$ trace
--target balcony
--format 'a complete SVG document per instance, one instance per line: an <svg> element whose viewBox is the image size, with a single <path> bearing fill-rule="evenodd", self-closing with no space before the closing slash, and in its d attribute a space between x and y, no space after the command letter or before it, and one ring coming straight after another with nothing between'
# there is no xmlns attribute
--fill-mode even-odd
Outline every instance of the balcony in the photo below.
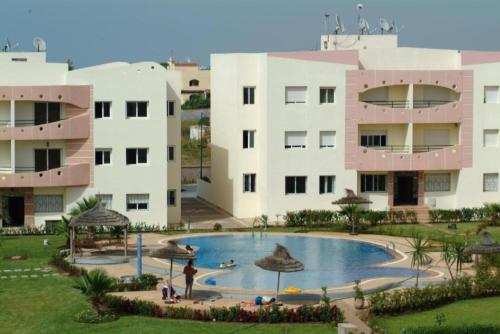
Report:
<svg viewBox="0 0 500 334"><path fill-rule="evenodd" d="M88 114L82 114L82 115L60 120L54 122L35 125L35 120L15 120L15 127L10 127L11 121L0 121L0 140L55 140L78 139L84 139L90 137L90 123Z"/></svg>
<svg viewBox="0 0 500 334"><path fill-rule="evenodd" d="M375 148L371 147L358 147L355 153L354 162L354 169L365 171L404 171L427 170L437 170L462 169L462 158L463 152L462 145L454 145L450 146L435 147L425 146L412 146L413 153L406 149L392 150L388 147L384 149L380 147Z"/></svg>
<svg viewBox="0 0 500 334"><path fill-rule="evenodd" d="M79 186L86 186L90 184L90 164L86 163L81 164L67 165L61 167L44 171L35 172L33 167L27 167L15 166L16 173L9 173L10 168L0 167L0 188L39 187L56 187Z"/></svg>

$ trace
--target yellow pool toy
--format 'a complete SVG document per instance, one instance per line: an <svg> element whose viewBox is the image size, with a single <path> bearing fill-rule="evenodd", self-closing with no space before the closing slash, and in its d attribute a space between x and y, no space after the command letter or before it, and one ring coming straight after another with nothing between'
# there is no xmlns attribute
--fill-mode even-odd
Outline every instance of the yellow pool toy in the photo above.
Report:
<svg viewBox="0 0 500 334"><path fill-rule="evenodd" d="M292 287L289 287L285 289L284 290L285 293L290 294L299 294L303 291L299 288L295 287L291 286Z"/></svg>

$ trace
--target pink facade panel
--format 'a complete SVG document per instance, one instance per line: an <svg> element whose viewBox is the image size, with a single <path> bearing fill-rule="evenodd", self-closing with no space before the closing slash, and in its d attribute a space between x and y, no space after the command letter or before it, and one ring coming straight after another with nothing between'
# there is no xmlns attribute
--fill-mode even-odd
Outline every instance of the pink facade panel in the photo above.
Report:
<svg viewBox="0 0 500 334"><path fill-rule="evenodd" d="M88 186L90 183L90 166L87 162L81 164L77 164L65 166L59 168L41 172L22 173L10 174L0 174L0 188L38 187L53 187L76 186Z"/></svg>
<svg viewBox="0 0 500 334"><path fill-rule="evenodd" d="M461 51L462 59L462 65L473 65L480 64L493 63L500 62L500 52L496 51Z"/></svg>
<svg viewBox="0 0 500 334"><path fill-rule="evenodd" d="M85 85L62 85L58 86L0 86L0 101L10 100L31 101L35 101L58 102L70 104L80 108L86 109L92 107L89 103L91 100L91 86Z"/></svg>

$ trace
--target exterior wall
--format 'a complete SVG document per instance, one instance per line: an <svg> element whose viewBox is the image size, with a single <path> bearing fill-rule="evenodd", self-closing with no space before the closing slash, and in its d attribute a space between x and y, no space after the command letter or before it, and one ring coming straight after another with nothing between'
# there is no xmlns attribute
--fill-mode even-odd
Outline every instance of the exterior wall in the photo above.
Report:
<svg viewBox="0 0 500 334"><path fill-rule="evenodd" d="M188 101L191 95L196 94L209 94L211 85L210 82L210 69L206 69L200 68L197 64L193 63L176 63L172 60L169 60L168 65L169 70L177 71L181 73L181 103ZM190 86L189 82L194 79L199 81L199 86Z"/></svg>

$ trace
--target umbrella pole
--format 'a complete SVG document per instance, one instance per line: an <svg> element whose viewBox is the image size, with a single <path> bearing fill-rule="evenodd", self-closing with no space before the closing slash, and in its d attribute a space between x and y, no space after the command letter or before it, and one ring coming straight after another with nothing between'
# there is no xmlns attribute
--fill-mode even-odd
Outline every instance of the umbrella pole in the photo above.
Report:
<svg viewBox="0 0 500 334"><path fill-rule="evenodd" d="M279 290L280 280L280 272L278 271L277 287L276 300L278 299Z"/></svg>
<svg viewBox="0 0 500 334"><path fill-rule="evenodd" d="M170 269L170 284L173 285L172 278L172 274L173 262L173 258L171 258Z"/></svg>

